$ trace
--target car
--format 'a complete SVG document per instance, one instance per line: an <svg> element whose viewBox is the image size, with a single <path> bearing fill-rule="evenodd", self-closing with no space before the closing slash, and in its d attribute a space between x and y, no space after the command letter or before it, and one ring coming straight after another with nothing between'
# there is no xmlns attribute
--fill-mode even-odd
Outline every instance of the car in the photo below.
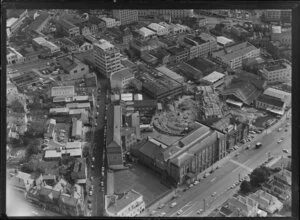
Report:
<svg viewBox="0 0 300 220"><path fill-rule="evenodd" d="M184 192L188 190L188 188L184 188L183 191Z"/></svg>
<svg viewBox="0 0 300 220"><path fill-rule="evenodd" d="M279 139L277 143L280 144L283 140L280 139L280 141Z"/></svg>
<svg viewBox="0 0 300 220"><path fill-rule="evenodd" d="M197 179L194 183L194 185L200 184L199 183L199 181Z"/></svg>
<svg viewBox="0 0 300 220"><path fill-rule="evenodd" d="M183 210L181 208L177 213L177 215L181 215L183 212Z"/></svg>
<svg viewBox="0 0 300 220"><path fill-rule="evenodd" d="M214 192L210 195L213 197L217 196L216 195L216 192Z"/></svg>
<svg viewBox="0 0 300 220"><path fill-rule="evenodd" d="M95 162L95 157L92 157L92 161Z"/></svg>
<svg viewBox="0 0 300 220"><path fill-rule="evenodd" d="M191 184L190 183L189 188L191 188L195 185Z"/></svg>
<svg viewBox="0 0 300 220"><path fill-rule="evenodd" d="M210 174L211 173L205 173L204 178L208 177Z"/></svg>
<svg viewBox="0 0 300 220"><path fill-rule="evenodd" d="M289 130L286 128L285 131L286 132Z"/></svg>
<svg viewBox="0 0 300 220"><path fill-rule="evenodd" d="M287 149L285 149L281 150L285 153L289 153Z"/></svg>
<svg viewBox="0 0 300 220"><path fill-rule="evenodd" d="M88 203L92 203L92 200L90 199L88 199Z"/></svg>
<svg viewBox="0 0 300 220"><path fill-rule="evenodd" d="M162 216L167 215L165 214L167 213L163 212L159 215Z"/></svg>
<svg viewBox="0 0 300 220"><path fill-rule="evenodd" d="M90 209L92 209L92 204L90 202L88 205L89 210Z"/></svg>
<svg viewBox="0 0 300 220"><path fill-rule="evenodd" d="M102 187L99 189L103 192L104 191L104 187Z"/></svg>
<svg viewBox="0 0 300 220"><path fill-rule="evenodd" d="M102 172L106 171L105 170L105 169L102 165Z"/></svg>
<svg viewBox="0 0 300 220"><path fill-rule="evenodd" d="M94 169L94 165L92 163L91 168L92 169Z"/></svg>
<svg viewBox="0 0 300 220"><path fill-rule="evenodd" d="M161 209L166 205L163 203L159 205L158 208L159 209Z"/></svg>
<svg viewBox="0 0 300 220"><path fill-rule="evenodd" d="M177 204L178 203L174 202L172 203L171 203L170 207L172 208L176 206Z"/></svg>
<svg viewBox="0 0 300 220"><path fill-rule="evenodd" d="M281 128L282 127L278 128L278 132L279 132L283 129Z"/></svg>
<svg viewBox="0 0 300 220"><path fill-rule="evenodd" d="M102 181L100 183L102 188L103 186L104 188L104 182Z"/></svg>
<svg viewBox="0 0 300 220"><path fill-rule="evenodd" d="M203 209L199 209L197 212L197 214L201 214L202 211L203 213Z"/></svg>
<svg viewBox="0 0 300 220"><path fill-rule="evenodd" d="M246 148L246 149L250 149L251 145L248 145Z"/></svg>
<svg viewBox="0 0 300 220"><path fill-rule="evenodd" d="M90 189L89 194L91 197L93 194L93 193Z"/></svg>

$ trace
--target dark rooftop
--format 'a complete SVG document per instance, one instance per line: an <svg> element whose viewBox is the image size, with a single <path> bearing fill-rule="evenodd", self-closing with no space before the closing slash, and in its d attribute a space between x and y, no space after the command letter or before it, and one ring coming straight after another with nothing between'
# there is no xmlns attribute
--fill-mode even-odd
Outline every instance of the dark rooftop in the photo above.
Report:
<svg viewBox="0 0 300 220"><path fill-rule="evenodd" d="M179 46L174 46L172 47L171 47L167 49L170 53L175 55L185 52L187 49L185 47Z"/></svg>
<svg viewBox="0 0 300 220"><path fill-rule="evenodd" d="M208 60L203 58L195 58L193 59L186 62L186 63L199 70L204 73L209 73L207 72L211 73L216 66L216 64L211 61Z"/></svg>
<svg viewBox="0 0 300 220"><path fill-rule="evenodd" d="M260 95L257 99L257 101L258 101L272 105L274 105L274 106L282 108L284 106L284 102L279 98L271 96L264 94Z"/></svg>
<svg viewBox="0 0 300 220"><path fill-rule="evenodd" d="M49 17L49 14L47 12L41 11L39 12L39 16L37 17L36 18L28 27L29 30L36 31L37 28L41 26L40 25Z"/></svg>

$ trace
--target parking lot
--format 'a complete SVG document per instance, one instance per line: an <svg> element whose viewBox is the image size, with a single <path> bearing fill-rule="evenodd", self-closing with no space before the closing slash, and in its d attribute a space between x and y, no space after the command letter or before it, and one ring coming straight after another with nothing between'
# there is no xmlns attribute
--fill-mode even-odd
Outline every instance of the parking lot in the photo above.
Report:
<svg viewBox="0 0 300 220"><path fill-rule="evenodd" d="M122 193L132 189L142 194L146 205L150 203L150 202L154 200L165 192L170 189L160 183L160 177L150 169L143 166L139 164L133 164L132 168L128 170L118 171L114 173L114 189L115 193Z"/></svg>

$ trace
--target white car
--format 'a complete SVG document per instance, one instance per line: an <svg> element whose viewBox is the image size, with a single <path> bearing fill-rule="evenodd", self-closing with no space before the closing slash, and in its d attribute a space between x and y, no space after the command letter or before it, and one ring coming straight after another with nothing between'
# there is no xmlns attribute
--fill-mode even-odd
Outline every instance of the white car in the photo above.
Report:
<svg viewBox="0 0 300 220"><path fill-rule="evenodd" d="M190 183L189 188L191 188L195 185L191 184Z"/></svg>
<svg viewBox="0 0 300 220"><path fill-rule="evenodd" d="M172 208L176 206L177 204L178 203L174 202L169 206Z"/></svg>
<svg viewBox="0 0 300 220"><path fill-rule="evenodd" d="M213 197L216 196L216 192L213 192L211 196Z"/></svg>
<svg viewBox="0 0 300 220"><path fill-rule="evenodd" d="M177 213L177 215L181 215L183 212L183 210L181 208Z"/></svg>
<svg viewBox="0 0 300 220"><path fill-rule="evenodd" d="M93 194L93 193L90 189L89 194L91 197Z"/></svg>
<svg viewBox="0 0 300 220"><path fill-rule="evenodd" d="M194 183L194 185L200 184L199 183L199 181L197 179Z"/></svg>
<svg viewBox="0 0 300 220"><path fill-rule="evenodd" d="M197 212L197 214L201 214L202 211L203 213L203 209L199 209Z"/></svg>
<svg viewBox="0 0 300 220"><path fill-rule="evenodd" d="M161 216L165 216L166 214L167 213L163 212L159 215Z"/></svg>
<svg viewBox="0 0 300 220"><path fill-rule="evenodd" d="M280 139L277 143L280 144L283 140Z"/></svg>
<svg viewBox="0 0 300 220"><path fill-rule="evenodd" d="M102 172L106 171L105 170L105 169L102 165Z"/></svg>

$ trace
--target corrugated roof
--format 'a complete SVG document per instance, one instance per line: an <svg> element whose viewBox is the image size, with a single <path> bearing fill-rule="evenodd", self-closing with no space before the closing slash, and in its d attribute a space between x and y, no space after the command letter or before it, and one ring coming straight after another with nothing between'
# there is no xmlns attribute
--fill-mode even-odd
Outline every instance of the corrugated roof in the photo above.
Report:
<svg viewBox="0 0 300 220"><path fill-rule="evenodd" d="M272 105L278 107L282 108L284 105L284 101L283 101L279 98L271 96L264 94L260 95L257 99L257 101Z"/></svg>
<svg viewBox="0 0 300 220"><path fill-rule="evenodd" d="M212 72L212 73L208 75L201 79L204 80L205 80L209 82L213 83L217 81L222 78L224 78L225 75L219 72L215 71Z"/></svg>
<svg viewBox="0 0 300 220"><path fill-rule="evenodd" d="M186 146L202 138L210 132L210 128L206 126L202 125L202 126L194 131L193 131L185 137L180 140L179 142L183 144L185 146Z"/></svg>
<svg viewBox="0 0 300 220"><path fill-rule="evenodd" d="M234 96L240 100L244 103L248 105L260 95L260 93L254 85L249 82L238 82L240 83L235 83L230 86L231 87L221 92L221 95L226 96L230 95Z"/></svg>

